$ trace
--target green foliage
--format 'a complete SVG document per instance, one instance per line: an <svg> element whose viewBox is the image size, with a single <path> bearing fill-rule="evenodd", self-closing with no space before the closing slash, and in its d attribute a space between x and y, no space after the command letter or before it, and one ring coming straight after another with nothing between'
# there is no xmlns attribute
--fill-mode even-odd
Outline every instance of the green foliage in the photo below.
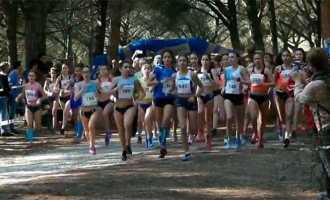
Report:
<svg viewBox="0 0 330 200"><path fill-rule="evenodd" d="M124 46L131 42L141 38L166 38L189 37L199 37L214 43L218 43L231 48L230 35L226 22L229 18L227 0L124 0L124 6L121 27L121 34L120 45ZM97 13L96 0L82 0L78 1L72 0L63 0L61 1L51 1L55 4L49 10L47 26L47 54L54 59L60 59L65 58L68 50L68 40L70 35L72 39L73 58L77 62L81 60L88 61L89 52L93 52L93 45L95 30L97 23ZM296 48L304 43L306 47L311 47L318 44L317 38L318 32L317 26L318 16L317 4L318 0L303 0L299 1L283 0L275 0L275 7L277 18L277 22L280 47ZM246 6L247 0L242 1L236 1L237 18L240 41L245 48L251 44L251 30L255 27L250 27L247 17ZM268 8L264 0L258 0L257 3L262 24L262 30L257 30L263 33L266 51L271 51L272 47L270 35L269 12ZM23 58L24 36L24 17L21 9L19 9L17 31L18 58ZM2 10L0 5L0 56L1 60L7 59L5 24ZM105 45L108 45L108 38L111 31L107 24ZM21 1L20 2L23 7L32 6L31 2ZM108 22L110 21L108 12Z"/></svg>

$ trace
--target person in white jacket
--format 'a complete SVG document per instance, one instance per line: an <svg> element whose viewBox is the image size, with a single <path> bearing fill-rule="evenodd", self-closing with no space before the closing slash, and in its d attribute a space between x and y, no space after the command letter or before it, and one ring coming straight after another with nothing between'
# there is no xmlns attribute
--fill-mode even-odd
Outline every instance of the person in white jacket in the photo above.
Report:
<svg viewBox="0 0 330 200"><path fill-rule="evenodd" d="M323 169L326 175L325 179L326 193L322 195L319 199L322 200L330 200L330 71L327 56L322 48L314 48L309 51L307 55L307 61L311 71L314 73L309 82L304 88L301 74L298 72L294 72L292 75L295 81L294 96L296 101L304 104L308 104L312 110L313 115L318 131L318 135L314 141L316 141L316 148L322 162Z"/></svg>

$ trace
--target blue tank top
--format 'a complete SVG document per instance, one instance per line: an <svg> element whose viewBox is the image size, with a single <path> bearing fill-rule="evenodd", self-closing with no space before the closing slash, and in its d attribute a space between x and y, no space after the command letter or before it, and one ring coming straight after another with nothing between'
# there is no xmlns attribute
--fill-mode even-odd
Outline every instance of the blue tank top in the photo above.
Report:
<svg viewBox="0 0 330 200"><path fill-rule="evenodd" d="M171 91L171 90L173 86L171 81L168 82L162 83L157 83L159 84L155 85L154 92L153 94L155 99L173 99L176 97L173 95L168 93ZM164 66L158 66L154 68L153 73L155 75L155 79L158 81L162 81L163 79L172 77L173 74L177 72L176 71L174 68L169 69Z"/></svg>
<svg viewBox="0 0 330 200"><path fill-rule="evenodd" d="M94 81L91 81L89 85L82 94L82 106L85 107L97 107L98 103L97 104L97 99L96 94L97 90L96 85ZM84 82L82 82L82 88L84 84L87 84Z"/></svg>
<svg viewBox="0 0 330 200"><path fill-rule="evenodd" d="M81 98L76 101L74 101L74 97L75 95L74 90L75 92L76 87L78 87L79 82L77 81L75 77L74 77L73 81L74 79L72 86L71 84L71 89L70 104L71 109L75 109L79 108L82 104L82 98Z"/></svg>
<svg viewBox="0 0 330 200"><path fill-rule="evenodd" d="M117 93L117 98L120 99L133 99L134 97L134 92L135 90L134 85L134 81L137 79L134 77L128 77L128 78L124 80L121 76L119 76L117 86L118 84L119 89Z"/></svg>
<svg viewBox="0 0 330 200"><path fill-rule="evenodd" d="M232 66L231 66L226 69L226 80L225 93L228 94L240 94L242 93L242 89L239 81L238 81L234 79L233 81L232 77L239 78L241 78L240 69L240 65L239 68L235 71L233 73Z"/></svg>

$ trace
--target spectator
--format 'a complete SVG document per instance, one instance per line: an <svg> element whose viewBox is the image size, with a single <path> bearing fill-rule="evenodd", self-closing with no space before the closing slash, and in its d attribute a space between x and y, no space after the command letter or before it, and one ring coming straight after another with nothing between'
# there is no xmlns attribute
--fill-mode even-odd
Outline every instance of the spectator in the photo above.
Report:
<svg viewBox="0 0 330 200"><path fill-rule="evenodd" d="M7 102L8 104L8 99L10 96L10 89L8 81L8 75L7 75L10 70L10 66L7 62L3 62L1 63L0 64L0 71L1 69L0 76L0 121L1 125L0 126L0 130L1 136L13 136L12 132L11 134L10 132L8 124L8 107Z"/></svg>
<svg viewBox="0 0 330 200"><path fill-rule="evenodd" d="M330 71L328 67L328 59L326 54L323 49L319 48L315 48L309 51L307 55L307 60L311 71L314 73L309 84L304 88L302 77L298 71L292 75L295 81L295 85L294 94L295 100L301 103L305 104L310 105L317 128L319 133L318 138L321 140L314 140L319 142L315 144L322 162L322 165L325 176L325 185L327 193L323 195L320 199L327 200L325 199L330 199L330 143Z"/></svg>
<svg viewBox="0 0 330 200"><path fill-rule="evenodd" d="M17 104L15 101L16 98L21 91L21 88L15 88L19 86L20 86L20 79L23 68L21 66L21 62L19 61L13 63L13 69L9 74L8 78L9 86L12 88L11 91L8 102L9 108L9 117L10 123L9 125L11 133L17 134L16 130L15 130L13 121L15 117Z"/></svg>

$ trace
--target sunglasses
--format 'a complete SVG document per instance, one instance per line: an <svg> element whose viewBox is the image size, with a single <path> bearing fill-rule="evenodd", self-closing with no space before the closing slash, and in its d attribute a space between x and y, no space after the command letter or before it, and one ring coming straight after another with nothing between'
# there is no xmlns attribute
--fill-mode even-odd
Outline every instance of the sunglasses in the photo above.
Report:
<svg viewBox="0 0 330 200"><path fill-rule="evenodd" d="M82 73L86 73L84 74L91 72L89 71L82 71Z"/></svg>

